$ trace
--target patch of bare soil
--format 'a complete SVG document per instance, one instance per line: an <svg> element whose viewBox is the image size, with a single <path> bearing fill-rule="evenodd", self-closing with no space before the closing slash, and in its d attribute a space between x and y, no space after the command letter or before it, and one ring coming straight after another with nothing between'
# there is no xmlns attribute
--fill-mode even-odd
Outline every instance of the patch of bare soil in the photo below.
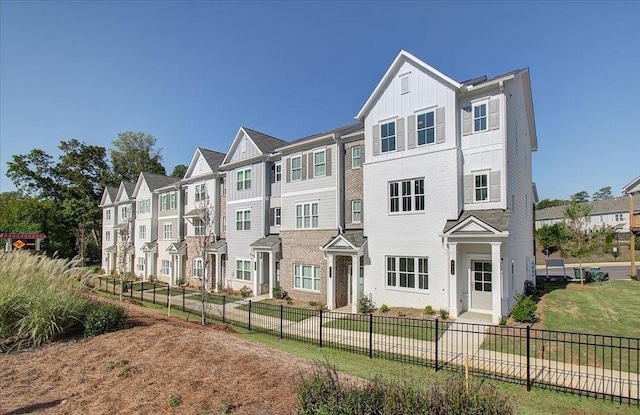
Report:
<svg viewBox="0 0 640 415"><path fill-rule="evenodd" d="M166 316L131 305L126 305L129 315L129 327L124 330L87 339L78 339L18 353L0 355L0 414L36 413L59 414L140 414L173 413L188 414L223 413L246 414L290 414L295 412L296 402L295 389L299 382L301 373L310 370L312 363L289 354L252 343L229 331L228 327L220 325L202 326Z"/></svg>

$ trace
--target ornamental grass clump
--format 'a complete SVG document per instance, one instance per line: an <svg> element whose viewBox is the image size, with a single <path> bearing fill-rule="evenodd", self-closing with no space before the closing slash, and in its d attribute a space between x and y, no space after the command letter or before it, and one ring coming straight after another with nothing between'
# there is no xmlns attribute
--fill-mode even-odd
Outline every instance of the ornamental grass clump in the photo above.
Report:
<svg viewBox="0 0 640 415"><path fill-rule="evenodd" d="M4 351L25 346L38 346L64 333L82 330L84 318L91 307L91 301L82 295L82 281L89 277L89 272L80 266L79 260L54 259L24 251L0 252L0 350Z"/></svg>

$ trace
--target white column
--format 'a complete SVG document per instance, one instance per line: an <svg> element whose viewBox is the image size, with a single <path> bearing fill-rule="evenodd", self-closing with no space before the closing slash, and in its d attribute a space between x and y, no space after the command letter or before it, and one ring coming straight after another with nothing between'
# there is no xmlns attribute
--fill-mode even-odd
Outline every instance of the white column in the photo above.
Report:
<svg viewBox="0 0 640 415"><path fill-rule="evenodd" d="M220 280L220 272L221 262L220 260L221 254L216 253L215 255L214 253L215 269L215 281L214 288L215 292L218 292L218 288Z"/></svg>
<svg viewBox="0 0 640 415"><path fill-rule="evenodd" d="M328 272L327 279L327 309L332 310L336 308L335 300L336 282L335 284L336 276L335 257L333 254L329 254L326 256L327 268Z"/></svg>
<svg viewBox="0 0 640 415"><path fill-rule="evenodd" d="M269 298L273 298L273 289L275 286L275 259L274 261L275 252L273 251L269 253Z"/></svg>
<svg viewBox="0 0 640 415"><path fill-rule="evenodd" d="M351 279L352 285L352 296L351 300L352 306L352 312L357 314L358 300L359 276L359 255L352 255L352 270L351 275L352 275Z"/></svg>
<svg viewBox="0 0 640 415"><path fill-rule="evenodd" d="M449 280L449 310L451 317L458 317L461 310L461 297L459 292L458 294L458 279L460 264L458 264L457 251L457 243L448 243L449 253L446 274ZM454 265L452 275L452 260Z"/></svg>
<svg viewBox="0 0 640 415"><path fill-rule="evenodd" d="M499 323L502 316L502 299L503 277L501 255L501 242L492 242L491 245L492 267L492 315L493 323Z"/></svg>
<svg viewBox="0 0 640 415"><path fill-rule="evenodd" d="M253 271L253 294L254 296L258 295L258 278L259 266L260 262L259 260L261 253L259 252L254 252Z"/></svg>

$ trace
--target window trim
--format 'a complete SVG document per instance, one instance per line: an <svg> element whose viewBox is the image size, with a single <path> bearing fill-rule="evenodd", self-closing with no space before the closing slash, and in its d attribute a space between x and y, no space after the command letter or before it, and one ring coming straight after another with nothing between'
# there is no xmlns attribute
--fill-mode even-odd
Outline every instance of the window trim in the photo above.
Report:
<svg viewBox="0 0 640 415"><path fill-rule="evenodd" d="M484 101L477 102L472 104L472 132L477 133L484 132L489 130L488 125L488 100L482 100ZM484 119L484 129L476 129L476 120L481 120ZM484 115L482 116L476 117L476 108L483 107L484 105Z"/></svg>
<svg viewBox="0 0 640 415"><path fill-rule="evenodd" d="M275 207L274 210L274 226L281 226L281 207Z"/></svg>
<svg viewBox="0 0 640 415"><path fill-rule="evenodd" d="M250 190L252 185L252 169L251 167L236 171L236 187L237 191Z"/></svg>
<svg viewBox="0 0 640 415"><path fill-rule="evenodd" d="M291 168L290 175L291 181L298 181L302 180L302 155L297 155L299 156L295 156L291 157ZM295 161L299 161L299 167L295 168L294 164ZM298 173L298 177L296 178L294 173Z"/></svg>
<svg viewBox="0 0 640 415"><path fill-rule="evenodd" d="M393 152L397 150L397 135L396 120L380 124L380 153L384 153ZM393 134L389 135L383 136L383 127L388 126L393 124ZM389 144L387 150L384 150L383 143L385 140L389 140L393 139L393 148L389 148Z"/></svg>
<svg viewBox="0 0 640 415"><path fill-rule="evenodd" d="M434 144L437 142L436 132L436 128L437 122L435 109L431 110L427 110L416 115L416 146L424 146ZM421 116L425 116L425 126L426 124L426 116L429 114L433 114L433 126L426 126L423 128L419 128L419 119ZM429 142L427 139L428 134L426 133L430 130L434 131L433 132L433 141ZM425 131L425 142L420 144L420 132Z"/></svg>
<svg viewBox="0 0 640 415"><path fill-rule="evenodd" d="M282 163L278 162L280 163L275 163L274 168L274 181L277 182L281 182L282 180Z"/></svg>
<svg viewBox="0 0 640 415"><path fill-rule="evenodd" d="M351 147L351 168L353 169L357 169L361 168L361 147L358 145ZM356 149L357 151L357 156L354 155Z"/></svg>
<svg viewBox="0 0 640 415"><path fill-rule="evenodd" d="M111 220L111 209L106 209L105 212L105 220Z"/></svg>
<svg viewBox="0 0 640 415"><path fill-rule="evenodd" d="M166 193L160 195L161 202L160 205L160 210L163 211L167 210L168 204L168 194Z"/></svg>
<svg viewBox="0 0 640 415"><path fill-rule="evenodd" d="M405 179L388 182L387 189L388 207L388 214L396 215L397 214L420 214L426 212L426 195L425 184L426 180L423 176L415 178ZM421 183L421 187L422 193L417 193L419 183ZM421 210L415 207L421 204Z"/></svg>
<svg viewBox="0 0 640 415"><path fill-rule="evenodd" d="M110 230L106 230L105 233L105 241L106 241L110 242L111 240L111 232Z"/></svg>
<svg viewBox="0 0 640 415"><path fill-rule="evenodd" d="M313 160L314 164L313 168L314 176L312 177L322 177L326 176L327 172L326 166L327 164L327 154L325 149L321 150L318 150L313 152ZM323 154L323 162L319 164L316 158L319 154ZM321 174L317 172L319 168L322 168L323 170Z"/></svg>
<svg viewBox="0 0 640 415"><path fill-rule="evenodd" d="M204 275L204 263L203 258L199 257L193 259L192 264L192 275L193 277L198 279L202 279ZM196 264L199 264L199 267L196 267Z"/></svg>
<svg viewBox="0 0 640 415"><path fill-rule="evenodd" d="M200 183L195 185L194 194L194 202L198 202L205 201L206 199L206 183Z"/></svg>
<svg viewBox="0 0 640 415"><path fill-rule="evenodd" d="M138 237L140 241L146 240L146 225L140 225L138 229Z"/></svg>
<svg viewBox="0 0 640 415"><path fill-rule="evenodd" d="M351 223L355 223L358 224L362 223L362 200L360 199L356 199L351 201ZM359 205L358 210L354 209L356 204L358 204ZM359 217L359 220L355 220L356 214L357 213Z"/></svg>
<svg viewBox="0 0 640 415"><path fill-rule="evenodd" d="M298 229L315 229L319 228L319 201L313 201L309 202L301 202L295 204L295 219L296 217L295 228ZM305 207L308 207L308 211L305 213ZM315 216L314 213L314 206L315 208ZM315 227L314 224L314 217L315 219Z"/></svg>
<svg viewBox="0 0 640 415"><path fill-rule="evenodd" d="M485 171L481 172L477 172L473 173L473 203L486 203L490 202L489 187L489 171ZM484 176L486 185L484 186L477 187L477 178L481 177ZM485 189L486 195L484 199L477 199L478 190L482 191L480 190Z"/></svg>
<svg viewBox="0 0 640 415"><path fill-rule="evenodd" d="M243 281L252 281L252 269L251 262L253 262L249 259L240 258L236 258L235 269L234 279L236 280ZM239 277L239 272L246 273L248 273L248 279ZM238 268L238 266L241 262L243 265L242 269ZM244 265L248 264L248 268L244 269Z"/></svg>
<svg viewBox="0 0 640 415"><path fill-rule="evenodd" d="M241 210L236 210L235 214L236 220L236 231L246 231L251 230L251 209L239 209ZM248 220L247 218L248 215Z"/></svg>
<svg viewBox="0 0 640 415"><path fill-rule="evenodd" d="M171 210L175 210L177 206L177 203L176 192L171 192L169 195L169 209Z"/></svg>
<svg viewBox="0 0 640 415"><path fill-rule="evenodd" d="M206 234L206 229L205 222L200 218L194 218L192 223L194 231L194 236L205 236Z"/></svg>
<svg viewBox="0 0 640 415"><path fill-rule="evenodd" d="M320 266L311 264L301 264L293 263L294 288L295 290L311 292L317 293L321 292L322 287L321 274ZM312 288L304 288L304 283L305 279L303 271L307 266L311 272L311 275L306 278L308 280L310 280ZM300 273L298 274L298 270Z"/></svg>
<svg viewBox="0 0 640 415"><path fill-rule="evenodd" d="M173 239L173 223L171 222L165 222L167 223L163 223L163 239L165 240L169 240Z"/></svg>
<svg viewBox="0 0 640 415"><path fill-rule="evenodd" d="M170 276L171 274L171 260L163 259L162 259L161 263L161 267L160 271L163 276ZM166 264L166 269L165 267Z"/></svg>
<svg viewBox="0 0 640 415"><path fill-rule="evenodd" d="M385 257L385 289L413 292L418 293L430 293L429 282L429 256L397 256L389 255ZM402 286L402 274L405 274L405 283L413 282L413 286ZM419 288L425 280L426 277L426 288ZM412 269L409 270L409 259L412 264ZM426 262L426 273L422 267ZM405 266L404 272L402 268L403 259ZM393 280L393 284L389 283Z"/></svg>

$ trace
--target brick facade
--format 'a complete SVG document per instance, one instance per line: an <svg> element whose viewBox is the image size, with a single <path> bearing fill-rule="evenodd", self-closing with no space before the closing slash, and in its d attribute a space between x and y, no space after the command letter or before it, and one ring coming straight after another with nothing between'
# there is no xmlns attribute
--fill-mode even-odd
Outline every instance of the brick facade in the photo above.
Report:
<svg viewBox="0 0 640 415"><path fill-rule="evenodd" d="M280 232L280 237L282 241L282 258L280 262L280 286L286 291L292 299L304 301L314 301L326 304L327 300L327 262L320 248L325 245L334 237L338 234L338 229L334 230L284 230ZM294 288L294 271L293 267L297 264L302 265L311 265L320 267L320 292L315 292L304 290Z"/></svg>
<svg viewBox="0 0 640 415"><path fill-rule="evenodd" d="M186 248L187 252L184 271L184 277L185 283L191 286L201 286L201 280L197 278L193 278L193 260L197 258L202 257L201 253L202 247L200 246L202 237L198 236L187 236L185 240L187 244ZM211 279L215 274L215 262L212 256L209 259L209 275Z"/></svg>
<svg viewBox="0 0 640 415"><path fill-rule="evenodd" d="M362 219L360 223L352 223L351 218L352 214L351 209L352 209L351 202L353 200L359 200L363 201L363 169L361 165L359 168L347 168L344 173L345 193L344 209L345 229L363 229L364 225L363 221L364 217L364 203L361 204ZM345 144L345 158L351 158L352 147L357 146L361 146L361 164L364 160L364 140L358 140ZM350 162L344 164L347 166L351 166Z"/></svg>

